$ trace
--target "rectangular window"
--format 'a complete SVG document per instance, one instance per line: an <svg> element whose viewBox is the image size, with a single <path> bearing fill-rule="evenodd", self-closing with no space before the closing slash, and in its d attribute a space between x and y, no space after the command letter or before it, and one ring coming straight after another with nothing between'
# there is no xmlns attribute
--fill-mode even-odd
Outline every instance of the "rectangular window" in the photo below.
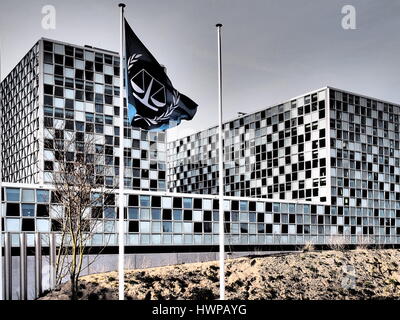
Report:
<svg viewBox="0 0 400 320"><path fill-rule="evenodd" d="M10 188L6 188L7 201L20 201L20 189Z"/></svg>
<svg viewBox="0 0 400 320"><path fill-rule="evenodd" d="M19 204L13 203L7 203L6 208L6 216L20 216L20 208Z"/></svg>
<svg viewBox="0 0 400 320"><path fill-rule="evenodd" d="M27 217L34 217L35 215L35 205L33 204L22 204L22 216Z"/></svg>
<svg viewBox="0 0 400 320"><path fill-rule="evenodd" d="M48 190L36 190L36 192L37 202L48 203L50 199L50 195Z"/></svg>

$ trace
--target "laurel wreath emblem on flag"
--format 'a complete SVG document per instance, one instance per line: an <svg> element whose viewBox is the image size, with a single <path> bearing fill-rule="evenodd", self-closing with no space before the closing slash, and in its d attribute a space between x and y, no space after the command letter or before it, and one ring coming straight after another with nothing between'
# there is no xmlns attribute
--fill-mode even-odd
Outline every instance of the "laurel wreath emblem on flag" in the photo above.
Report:
<svg viewBox="0 0 400 320"><path fill-rule="evenodd" d="M174 111L178 108L180 100L180 95L178 91L174 90L173 93L172 101L170 105L165 107L163 113L151 119L146 117L146 118L137 113L134 118L140 118L153 125L164 121L169 120ZM139 59L143 55L139 54L134 54L129 57L128 62L128 70L131 70L134 65ZM152 85L153 81L158 82L155 78L150 75L148 75L152 78L151 83ZM155 106L151 106L146 104L150 109L156 110ZM144 72L148 73L145 69L140 72ZM133 91L133 95L138 98ZM148 88L145 90L149 90L152 88ZM150 95L149 91L147 95ZM132 81L134 79L129 79Z"/></svg>
<svg viewBox="0 0 400 320"><path fill-rule="evenodd" d="M131 126L135 128L139 128L150 131L163 131L180 124L181 120L192 120L197 111L198 106L194 101L184 94L175 89L164 68L144 45L138 37L133 31L128 22L124 19L125 25L125 55L126 59L124 64L125 70L121 70L121 75L126 73L126 98L128 106L128 119Z"/></svg>

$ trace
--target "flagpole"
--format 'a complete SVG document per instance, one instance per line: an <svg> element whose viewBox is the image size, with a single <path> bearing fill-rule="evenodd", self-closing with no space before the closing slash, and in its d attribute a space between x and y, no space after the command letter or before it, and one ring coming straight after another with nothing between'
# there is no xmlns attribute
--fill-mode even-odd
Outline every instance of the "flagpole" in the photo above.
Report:
<svg viewBox="0 0 400 320"><path fill-rule="evenodd" d="M0 104L0 300L4 300L4 293L3 264L3 234L2 229L3 207L2 200L3 202L2 195L2 181L3 177L2 175L3 165L2 148L3 126L1 125L3 113L3 106L4 105ZM2 64L1 55L1 47L0 49L0 103L2 100L3 96L3 92L1 88L2 77L1 68L1 62Z"/></svg>
<svg viewBox="0 0 400 320"><path fill-rule="evenodd" d="M124 300L124 248L124 200L124 108L124 63L124 12L125 4L121 3L119 4L120 10L120 53L119 51L120 59L120 117L119 121L120 135L120 149L119 156L120 160L119 167L119 249L118 264L119 286L119 300Z"/></svg>
<svg viewBox="0 0 400 320"><path fill-rule="evenodd" d="M219 139L218 143L219 149L219 266L220 288L220 300L225 300L225 268L224 264L225 254L225 247L224 220L223 199L224 195L223 162L223 141L222 118L222 65L221 42L221 32L222 24L217 24L218 40L218 78L219 100L218 98L219 106Z"/></svg>

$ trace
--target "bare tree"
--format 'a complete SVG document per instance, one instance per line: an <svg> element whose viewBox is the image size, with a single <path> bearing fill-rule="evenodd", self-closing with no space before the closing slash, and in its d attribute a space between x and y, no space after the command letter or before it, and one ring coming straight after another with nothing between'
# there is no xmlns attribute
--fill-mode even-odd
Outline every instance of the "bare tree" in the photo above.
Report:
<svg viewBox="0 0 400 320"><path fill-rule="evenodd" d="M333 236L332 234L328 240L328 246L331 250L340 251L344 252L346 249L346 247L349 243L350 245L350 239L348 236L344 235L334 234Z"/></svg>
<svg viewBox="0 0 400 320"><path fill-rule="evenodd" d="M374 245L375 241L374 237L370 235L363 235L362 233L358 233L357 236L357 242L356 249L359 250L365 250L370 248Z"/></svg>
<svg viewBox="0 0 400 320"><path fill-rule="evenodd" d="M311 241L307 241L302 248L303 252L311 252L315 251L315 247L313 242Z"/></svg>
<svg viewBox="0 0 400 320"><path fill-rule="evenodd" d="M45 139L45 147L54 150L54 164L53 171L50 175L54 188L53 201L59 204L54 207L53 220L54 227L59 231L58 247L55 267L56 285L60 284L65 278L69 278L71 286L71 300L77 300L79 290L79 278L85 267L84 258L91 250L91 241L97 229L102 222L104 209L115 203L114 186L105 186L105 175L113 175L104 164L104 146L96 143L95 135L77 132L73 133L55 129L46 132L52 135L52 139ZM93 263L96 255L92 260L86 267Z"/></svg>

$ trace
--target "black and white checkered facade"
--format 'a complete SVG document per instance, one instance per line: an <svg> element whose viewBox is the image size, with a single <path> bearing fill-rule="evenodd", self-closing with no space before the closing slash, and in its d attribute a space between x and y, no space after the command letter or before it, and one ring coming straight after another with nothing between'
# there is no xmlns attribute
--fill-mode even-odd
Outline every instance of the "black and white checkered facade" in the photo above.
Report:
<svg viewBox="0 0 400 320"><path fill-rule="evenodd" d="M334 235L344 236L346 242L355 244L363 239L373 243L400 244L400 149L399 124L400 106L332 88L323 88L255 113L246 115L224 124L224 218L228 244L258 247L265 245L302 245L306 243L329 244ZM18 246L18 233L28 233L28 242L32 243L35 233L58 232L53 213L60 211L52 196L51 175L57 169L53 145L73 137L79 141L90 135L98 141L95 151L103 156L106 174L101 178L106 186L115 186L118 180L120 134L118 129L119 109L119 56L113 52L87 47L80 47L50 40L40 40L2 83L2 160L3 185L2 192L2 231L12 233L13 246ZM125 229L127 246L205 246L218 244L218 135L215 127L170 143L167 156L165 133L151 133L130 128L126 122L124 145L126 170L125 175ZM118 195L113 202L105 207L92 209L102 218L92 240L92 246L117 245ZM79 143L76 148L65 153L66 160L79 156Z"/></svg>
<svg viewBox="0 0 400 320"><path fill-rule="evenodd" d="M344 232L354 234L385 235L393 242L393 237L400 234L400 106L395 104L346 92L341 90L330 89L330 117L331 207L331 215L342 216Z"/></svg>
<svg viewBox="0 0 400 320"><path fill-rule="evenodd" d="M280 200L296 200L300 199L325 202L329 201L329 187L327 183L327 173L329 169L329 148L327 141L329 118L327 111L327 101L328 89L322 89L252 114L247 115L223 124L224 162L224 190L226 195L233 196L266 198ZM218 128L214 127L170 143L168 148L169 180L169 188L173 192L214 194L218 194Z"/></svg>
<svg viewBox="0 0 400 320"><path fill-rule="evenodd" d="M2 109L0 113L2 115L0 119L1 133L0 139L2 154L1 153L2 164L1 166L3 181L12 182L38 183L40 171L39 162L39 138L40 132L39 125L40 103L39 105L40 71L40 46L38 42L1 83L1 91L0 100Z"/></svg>
<svg viewBox="0 0 400 320"><path fill-rule="evenodd" d="M324 88L263 111L248 115L224 124L225 195L244 196L289 200L320 201L329 205L325 215L311 217L311 228L317 228L318 234L331 235L348 235L354 239L358 236L373 237L383 243L398 243L400 232L400 135L399 126L400 106L387 102L332 88ZM218 190L217 133L216 127L173 142L169 146L169 184L171 191L216 194Z"/></svg>
<svg viewBox="0 0 400 320"><path fill-rule="evenodd" d="M80 47L43 39L39 41L2 83L2 105L4 105L2 124L4 129L2 137L3 148L3 180L7 182L32 183L51 183L54 170L56 170L54 149L65 140L73 140L77 142L74 150L69 150L64 154L66 162L75 160L80 154L79 141L83 141L90 136L96 144L96 153L101 155L101 176L96 176L108 186L114 186L118 183L120 136L118 123L120 115L119 100L120 91L119 84L119 57L116 53L89 47ZM128 125L126 109L125 111L126 125L123 142L125 158L125 188L137 190L166 191L166 148L165 133L153 133L132 129Z"/></svg>
<svg viewBox="0 0 400 320"><path fill-rule="evenodd" d="M379 217L375 217L376 208L339 206L332 206L322 203L312 203L305 201L294 201L246 198L227 196L224 200L224 219L227 245L251 247L270 246L295 246L310 243L321 245L328 245L337 237L347 244L367 243L376 244L400 244L400 210L378 210ZM162 193L130 190L126 192L124 199L125 237L126 245L135 247L158 246L212 246L218 244L219 209L217 196ZM11 233L13 246L18 246L20 232L28 233L28 245L33 243L35 233L43 233L43 246L48 245L48 232L58 232L57 221L61 206L56 203L52 194L52 189L45 186L13 184L6 183L3 188L3 231ZM108 201L105 208L100 202L98 208L91 208L89 214L93 211L100 220L96 220L96 229L89 245L96 246L117 246L118 228L118 194L113 202ZM389 224L382 227L382 219Z"/></svg>
<svg viewBox="0 0 400 320"><path fill-rule="evenodd" d="M174 245L178 246L211 245L218 245L219 203L217 196L161 193L157 192L127 191L124 199L126 246L162 246ZM227 244L244 246L259 245L272 245L276 244L289 245L303 244L309 242L324 244L329 237L318 229L317 224L311 222L329 215L329 206L322 204L312 204L304 202L273 202L272 200L232 197L227 197L224 201L224 215ZM14 247L19 245L19 232L26 232L28 236L28 244L33 243L35 232L43 233L43 245L49 245L45 235L51 232L57 232L57 219L60 209L53 196L51 188L14 184L6 184L3 189L4 200L3 207L4 216L3 221L4 231L11 233ZM108 201L105 209L100 202L98 208L90 208L101 221L96 220L96 231L90 244L94 246L117 246L118 214L118 195L113 202Z"/></svg>

